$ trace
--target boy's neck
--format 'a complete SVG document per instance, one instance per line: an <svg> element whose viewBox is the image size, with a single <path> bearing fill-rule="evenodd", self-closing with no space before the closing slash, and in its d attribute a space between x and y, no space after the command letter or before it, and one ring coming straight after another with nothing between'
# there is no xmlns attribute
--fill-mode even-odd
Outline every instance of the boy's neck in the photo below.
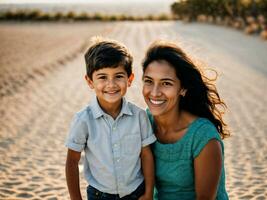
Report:
<svg viewBox="0 0 267 200"><path fill-rule="evenodd" d="M116 102L116 103L101 105L99 101L98 100L99 105L103 111L109 115L115 120L119 114L121 110L123 102L122 98L121 101Z"/></svg>

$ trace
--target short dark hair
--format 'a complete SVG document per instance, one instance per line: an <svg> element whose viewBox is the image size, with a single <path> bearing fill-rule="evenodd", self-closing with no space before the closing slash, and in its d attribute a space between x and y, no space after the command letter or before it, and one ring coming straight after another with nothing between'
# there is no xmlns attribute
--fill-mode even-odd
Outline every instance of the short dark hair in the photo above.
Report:
<svg viewBox="0 0 267 200"><path fill-rule="evenodd" d="M90 79L92 79L92 75L94 71L105 68L115 68L119 66L123 66L124 67L126 72L127 72L128 78L132 73L132 66L133 58L126 46L114 40L106 39L99 37L94 37L92 40L92 44L89 48L85 54L86 71L87 75Z"/></svg>
<svg viewBox="0 0 267 200"><path fill-rule="evenodd" d="M226 125L222 118L223 110L222 112L221 108L225 109L226 107L225 103L221 99L218 93L215 85L212 80L202 74L198 66L194 64L192 60L187 56L185 52L174 43L160 40L155 42L151 44L146 53L145 57L143 61L143 71L144 73L149 64L155 61L165 61L169 63L175 70L177 78L181 81L181 84L184 89L186 89L186 93L184 97L181 97L179 108L189 112L200 117L204 117L209 119L215 126L220 134L222 138L224 138L230 135Z"/></svg>

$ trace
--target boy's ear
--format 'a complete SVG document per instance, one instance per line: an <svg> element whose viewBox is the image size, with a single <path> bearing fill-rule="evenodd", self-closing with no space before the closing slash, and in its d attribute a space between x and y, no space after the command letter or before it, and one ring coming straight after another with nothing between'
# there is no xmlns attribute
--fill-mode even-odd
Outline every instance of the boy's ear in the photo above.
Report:
<svg viewBox="0 0 267 200"><path fill-rule="evenodd" d="M87 76L89 75L85 75L85 79L88 85L91 89L94 89L93 81Z"/></svg>
<svg viewBox="0 0 267 200"><path fill-rule="evenodd" d="M128 87L130 87L132 82L134 78L134 74L133 73L129 76L128 81Z"/></svg>

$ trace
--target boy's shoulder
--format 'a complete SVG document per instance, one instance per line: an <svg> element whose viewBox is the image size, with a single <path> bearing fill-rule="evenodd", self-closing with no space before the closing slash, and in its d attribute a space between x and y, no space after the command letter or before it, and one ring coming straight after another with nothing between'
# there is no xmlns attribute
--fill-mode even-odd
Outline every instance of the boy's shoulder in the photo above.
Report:
<svg viewBox="0 0 267 200"><path fill-rule="evenodd" d="M76 112L75 116L77 117L75 118L84 119L90 119L88 118L92 117L92 111L90 107L90 104L84 107L80 110Z"/></svg>
<svg viewBox="0 0 267 200"><path fill-rule="evenodd" d="M132 102L128 101L127 100L127 105L129 109L130 109L133 114L137 114L141 112L142 113L146 111Z"/></svg>

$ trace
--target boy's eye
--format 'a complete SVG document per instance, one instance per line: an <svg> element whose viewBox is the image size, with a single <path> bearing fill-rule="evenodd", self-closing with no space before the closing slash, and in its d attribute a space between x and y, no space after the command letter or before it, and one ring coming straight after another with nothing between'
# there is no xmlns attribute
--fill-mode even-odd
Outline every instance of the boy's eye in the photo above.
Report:
<svg viewBox="0 0 267 200"><path fill-rule="evenodd" d="M99 76L98 79L101 79L104 80L108 78L105 76Z"/></svg>
<svg viewBox="0 0 267 200"><path fill-rule="evenodd" d="M119 78L124 78L124 76L122 75L116 75L116 78L121 79Z"/></svg>

